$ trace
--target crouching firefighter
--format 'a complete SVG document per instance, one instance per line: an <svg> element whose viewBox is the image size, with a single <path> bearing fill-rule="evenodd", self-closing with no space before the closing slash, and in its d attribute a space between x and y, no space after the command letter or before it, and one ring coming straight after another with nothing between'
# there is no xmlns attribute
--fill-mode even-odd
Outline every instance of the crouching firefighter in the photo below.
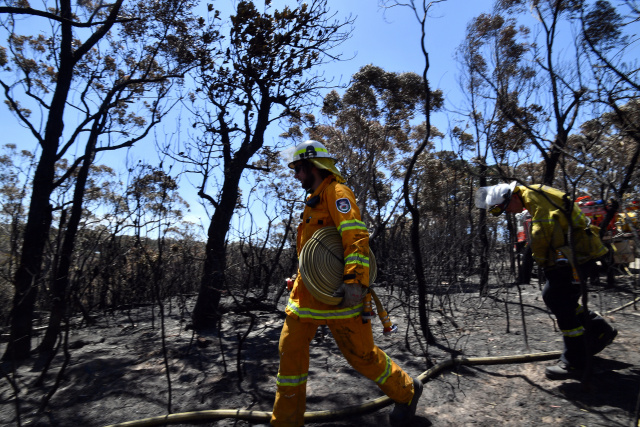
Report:
<svg viewBox="0 0 640 427"><path fill-rule="evenodd" d="M526 208L531 215L531 227L528 234L533 258L543 270L547 281L542 293L544 302L555 316L559 327L563 334L564 350L557 364L546 368L545 373L548 379L557 380L582 377L588 357L597 354L613 341L618 332L595 312L585 313L578 301L581 294L579 278L591 277L597 273L596 261L608 252L599 237L598 228L590 224L578 206L563 192L545 185L519 186L514 182L478 188L475 195L475 203L478 208L487 209L496 217L503 212L520 213ZM591 333L587 342L586 338L586 324ZM573 245L569 245L569 233L571 229Z"/></svg>
<svg viewBox="0 0 640 427"><path fill-rule="evenodd" d="M371 322L362 318L363 304L369 283L369 236L351 189L344 185L345 181L324 145L319 142L309 140L281 153L295 173L295 177L307 192L307 200L297 234L297 251L298 255L314 233L321 228L331 226L336 228L340 234L344 253L344 272L341 284L333 295L341 303L333 306L312 296L299 271L293 284L286 309L286 317L281 333L279 344L280 363L277 378L277 390L270 424L276 426L303 426L306 406L306 386L309 368L309 346L319 325L328 325L342 354L353 368L372 381L396 403L389 417L392 425L406 426L414 416L423 387L421 381L412 378L405 372L386 354L374 344Z"/></svg>

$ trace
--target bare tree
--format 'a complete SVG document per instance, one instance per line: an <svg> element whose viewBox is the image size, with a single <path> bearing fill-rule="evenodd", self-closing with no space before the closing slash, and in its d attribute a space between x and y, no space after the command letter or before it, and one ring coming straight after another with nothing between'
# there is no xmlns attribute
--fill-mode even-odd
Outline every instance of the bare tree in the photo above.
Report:
<svg viewBox="0 0 640 427"><path fill-rule="evenodd" d="M286 117L300 115L300 111L326 83L321 75L310 72L327 61L338 59L339 55L334 56L329 52L349 36L350 19L340 22L334 21L327 8L325 0L315 0L305 3L301 2L296 9L285 8L271 13L260 13L253 2L243 1L238 3L236 13L232 18L226 45L216 49L218 63L204 63L196 77L198 92L208 105L195 112L197 118L193 125L203 131L202 136L193 140L177 155L183 160L191 163L192 170L200 175L199 195L214 209L208 229L206 255L199 294L193 314L194 327L201 328L214 326L218 307L224 287L225 253L227 235L234 210L238 207L240 179L247 169L263 169L251 162L263 147L265 132L269 125Z"/></svg>
<svg viewBox="0 0 640 427"><path fill-rule="evenodd" d="M420 211L416 203L416 194L410 187L413 170L420 156L430 142L431 134L431 113L434 107L431 89L427 77L429 66L429 57L426 47L426 27L429 10L434 4L442 2L443 0L417 2L413 0L403 2L394 0L388 3L387 7L406 6L412 10L421 28L421 35L420 46L425 59L425 66L423 71L424 97L425 127L424 138L415 150L406 170L403 186L403 192L405 205L412 217L410 238L412 251L414 259L414 266L418 287L419 314L421 330L427 343L435 345L435 339L429 327L428 317L427 288L420 237L421 226L420 221Z"/></svg>
<svg viewBox="0 0 640 427"><path fill-rule="evenodd" d="M636 64L625 62L625 53L632 43L637 42L637 37L624 29L637 22L640 17L640 6L636 0L624 0L627 12L623 15L611 5L609 1L599 0L587 11L581 13L582 35L585 47L592 56L594 65L592 68L597 85L597 101L611 112L603 114L597 121L592 122L590 126L582 128L592 146L597 147L601 137L606 138L612 134L617 134L627 145L620 150L627 154L628 158L626 169L616 184L612 180L608 184L609 188L617 200L622 200L624 194L631 186L640 158L640 126L638 126L638 94L640 90L640 69ZM600 229L602 234L606 231L606 226L616 213L616 209L610 209L602 223L606 225Z"/></svg>
<svg viewBox="0 0 640 427"><path fill-rule="evenodd" d="M363 219L373 230L371 239L373 243L381 229L384 214L388 220L394 209L387 211L386 206L398 206L393 199L392 173L402 166L399 161L409 151L408 134L411 130L411 121L421 112L424 101L424 85L421 76L415 73L403 73L389 72L373 65L366 65L353 75L349 86L341 97L335 89L325 96L322 111L331 124L312 125L307 131L312 139L323 141L340 162L340 169L355 194L361 209ZM437 92L436 96L441 102L441 93Z"/></svg>
<svg viewBox="0 0 640 427"><path fill-rule="evenodd" d="M477 164L477 172L478 186L482 187L488 185L491 171L488 165L492 144L497 130L500 112L494 97L490 96L492 88L485 78L487 71L487 62L480 52L483 45L481 38L490 36L498 37L497 29L502 25L502 19L495 21L485 14L471 21L467 27L468 35L458 49L458 60L463 66L461 83L469 105L468 122L464 128L455 127L452 131L462 150L467 149L475 151L474 159ZM490 244L488 236L486 211L481 210L478 219L480 286L480 293L484 294L488 290L489 274L489 255ZM501 56L497 52L494 59L495 63L501 62ZM498 51L500 44L494 41L491 45ZM508 76L503 75L503 79L508 80Z"/></svg>
<svg viewBox="0 0 640 427"><path fill-rule="evenodd" d="M77 209L65 240L63 263L73 250L74 228L80 214L84 183L96 152L128 147L145 136L166 111L161 101L169 90L168 80L180 76L189 63L197 58L191 50L194 36L186 31L194 20L186 17L191 4L178 0L148 6L145 2L133 3L130 9L120 0L112 4L81 2L73 6L70 0L63 0L49 8L38 10L21 3L17 6L0 7L2 26L8 37L8 51L3 46L0 64L6 72L15 69L16 73L5 73L0 83L3 87L7 105L38 143L42 151L34 174L29 212L25 228L22 253L15 277L15 294L12 312L11 339L3 358L23 359L29 355L31 343L31 320L39 282L44 249L53 218L52 207L49 200L53 191L80 167L77 183L75 205ZM21 17L31 20L49 20L51 34L20 35ZM86 140L84 155L75 159L60 180L56 181L56 163L68 156L72 148ZM57 295L67 287L62 276L56 283ZM144 99L150 87L156 93L152 102ZM68 130L72 123L78 125L68 133L62 133L66 123ZM112 33L117 24L123 31L117 35ZM99 148L99 136L108 135ZM12 83L4 77L18 76ZM68 268L62 264L61 275ZM34 107L40 114L31 114ZM52 334L58 328L53 324Z"/></svg>
<svg viewBox="0 0 640 427"><path fill-rule="evenodd" d="M0 283L0 303L5 309L0 312L0 321L4 324L8 323L11 303L12 286L15 274L17 255L20 251L20 246L26 214L27 195L29 188L29 177L35 165L35 159L33 153L23 150L18 150L15 144L8 144L3 147L4 152L0 157L0 225Z"/></svg>

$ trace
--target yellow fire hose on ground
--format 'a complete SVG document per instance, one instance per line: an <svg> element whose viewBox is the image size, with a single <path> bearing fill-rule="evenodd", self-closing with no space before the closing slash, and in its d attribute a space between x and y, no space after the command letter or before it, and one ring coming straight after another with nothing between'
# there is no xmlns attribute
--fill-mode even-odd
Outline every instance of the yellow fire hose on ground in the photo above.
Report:
<svg viewBox="0 0 640 427"><path fill-rule="evenodd" d="M342 282L344 262L342 245L340 236L335 227L326 227L317 231L305 245L300 255L300 272L305 284L314 297L328 304L337 305L341 301L341 297L332 297L333 293ZM261 423L268 423L272 412L243 410L221 409L179 413L114 424L107 427L147 427L186 423L196 423L230 418ZM557 359L561 355L561 351L495 357L451 358L437 364L417 377L423 383L450 367L461 366L508 364L537 362ZM362 415L376 411L393 403L391 399L385 396L366 403L333 410L307 412L304 416L305 422L311 423L335 421L348 416ZM384 327L384 335L394 332L398 328L392 324L377 295L370 289L368 296L368 307L370 313L372 296ZM375 280L377 269L374 255L370 251L370 283ZM637 300L609 312L614 312L633 304ZM367 311L367 303L365 299L365 314Z"/></svg>
<svg viewBox="0 0 640 427"><path fill-rule="evenodd" d="M267 423L271 417L271 412L263 411L252 411L236 409L219 409L179 413L120 423L107 426L108 427L150 427L186 423L195 423L232 418L246 421ZM424 383L449 367L483 365L527 363L557 359L561 355L561 351L546 352L507 356L466 358L462 357L448 359L437 364L428 370L419 375L418 379ZM369 402L340 409L332 410L308 412L304 415L305 422L312 423L336 421L348 416L362 415L374 412L393 403L388 397L384 396ZM638 297L634 301L612 310L607 311L607 313L617 312L637 302Z"/></svg>
<svg viewBox="0 0 640 427"><path fill-rule="evenodd" d="M210 410L180 413L115 424L107 427L147 427L186 423L192 423L232 418L248 421L268 423L271 417L271 412L263 411L235 410L223 409L221 410ZM432 378L447 368L454 366L462 366L524 363L557 359L561 355L560 351L510 356L492 357L460 358L449 359L439 363L418 376L423 383ZM348 416L362 415L376 411L393 403L389 397L385 396L366 403L333 410L317 411L305 413L304 418L305 423L311 423L335 421Z"/></svg>

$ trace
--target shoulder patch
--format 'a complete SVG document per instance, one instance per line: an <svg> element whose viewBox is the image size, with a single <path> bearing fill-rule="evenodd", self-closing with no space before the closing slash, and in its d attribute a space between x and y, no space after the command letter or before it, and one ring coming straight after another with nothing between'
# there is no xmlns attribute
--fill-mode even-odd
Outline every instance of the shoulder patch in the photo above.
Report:
<svg viewBox="0 0 640 427"><path fill-rule="evenodd" d="M351 207L349 199L345 198L341 198L341 199L336 200L336 206L338 211L344 214L348 213L351 209Z"/></svg>

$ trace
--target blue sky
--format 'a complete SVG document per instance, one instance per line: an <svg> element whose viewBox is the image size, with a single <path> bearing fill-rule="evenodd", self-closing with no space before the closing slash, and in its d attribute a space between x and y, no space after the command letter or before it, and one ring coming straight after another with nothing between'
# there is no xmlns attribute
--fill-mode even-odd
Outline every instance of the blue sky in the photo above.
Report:
<svg viewBox="0 0 640 427"><path fill-rule="evenodd" d="M328 78L334 78L336 82L347 83L352 75L365 65L372 64L394 72L415 72L421 75L426 63L420 46L421 28L414 14L406 7L396 7L385 11L379 8L377 0L328 0L329 10L336 12L336 19L342 19L351 14L356 20L352 37L339 47L344 57L353 59L326 65L323 70ZM441 88L452 103L459 103L461 98L458 80L458 66L454 57L456 49L463 39L468 21L482 13L490 11L494 1L486 0L448 0L441 3L434 4L430 11L426 29L430 65L428 76L433 88ZM196 222L205 218L203 209L198 204L195 190L184 187L183 196L191 203L191 212L189 218ZM265 141L269 145L274 145L281 130L275 126L268 131ZM445 114L433 118L433 124L445 130L447 125ZM272 0L272 9L281 9L283 4L290 3L283 0ZM232 4L232 0L219 0L213 4L220 8L224 3ZM250 188L251 182L244 182L243 187Z"/></svg>
<svg viewBox="0 0 640 427"><path fill-rule="evenodd" d="M332 72L347 79L361 67L369 63L380 66L388 71L422 73L425 63L420 44L420 26L412 12L407 7L397 7L384 12L378 8L376 0L329 0L330 8L343 16L351 13L357 17L353 37L342 46L346 57L351 53L357 54L353 60L333 65ZM439 88L445 91L445 96L451 96L460 92L457 79L458 67L454 58L456 48L462 42L468 21L482 13L490 11L494 1L484 0L450 0L432 5L426 27L426 46L429 53L430 65L428 76L433 88Z"/></svg>
<svg viewBox="0 0 640 427"><path fill-rule="evenodd" d="M425 63L420 44L421 27L413 14L407 7L389 9L385 12L378 7L377 0L328 0L329 9L336 12L336 18L341 19L351 14L356 18L354 31L351 38L339 47L344 57L353 59L326 65L323 69L327 78L334 78L336 82L347 83L352 75L365 65L372 64L379 66L387 71L400 72L415 72L422 75ZM491 10L493 1L485 0L449 0L433 5L427 25L427 47L430 59L430 67L428 75L433 88L438 88L443 90L451 105L461 102L461 92L458 81L458 66L454 58L456 49L463 39L468 22L480 14ZM190 205L190 212L184 216L192 222L208 227L208 221L205 209L201 206L197 191L183 179L181 183L181 195ZM281 128L274 126L267 131L264 144L276 145ZM434 125L446 130L447 124L445 114L431 118ZM219 0L214 3L216 8L225 9L224 5L234 4L234 0ZM283 4L290 3L283 0L272 0L272 9L281 9ZM246 194L253 184L250 179L244 179L241 185ZM132 150L133 163L146 151ZM260 225L260 210L254 216Z"/></svg>
<svg viewBox="0 0 640 427"><path fill-rule="evenodd" d="M354 59L326 65L323 70L328 78L345 83L364 65L371 63L388 71L401 72L411 71L422 75L425 63L420 44L420 25L411 11L405 7L398 7L384 11L379 8L377 0L328 0L329 9L336 12L336 19L342 19L351 14L356 18L353 36L340 47L345 57ZM474 17L491 9L493 0L448 0L433 5L427 25L427 47L430 57L430 68L428 75L433 88L443 89L446 97L453 102L460 99L460 90L458 82L458 67L454 59L455 50L463 39L467 23ZM96 161L116 168L120 164L122 173L127 169L126 164L136 164L139 159L154 164L159 161L153 157L153 141L148 142L141 141L126 155L122 152L100 155ZM3 143L17 142L20 148L33 150L36 145L32 136L17 124L16 120L3 105L0 109L0 119L3 124ZM194 188L185 180L181 181L181 195L192 207L186 217L194 222L208 226L207 215ZM211 0L215 7L227 13L236 0ZM269 130L265 142L273 146L282 130L275 126ZM158 134L171 133L176 124L168 120L156 127ZM272 0L271 12L293 2L285 0ZM435 116L432 122L437 126L446 128L446 120ZM29 25L39 26L44 19L30 19ZM244 186L252 185L246 182Z"/></svg>
<svg viewBox="0 0 640 427"><path fill-rule="evenodd" d="M353 57L350 61L326 65L324 69L326 76L346 83L353 74L366 64L373 64L389 71L422 73L425 63L420 44L420 26L412 12L407 7L396 7L384 13L378 6L378 0L328 0L329 10L336 11L338 20L352 14L356 19L353 37L343 44L340 49L346 58ZM463 40L467 24L479 14L492 11L493 0L449 0L433 4L426 27L427 35L426 45L430 58L430 68L427 74L433 88L443 89L448 109L455 109L463 100L462 90L459 86L459 66L454 58L456 49ZM0 119L3 124L4 143L20 141L20 148L31 149L35 146L32 137L16 124L16 120L3 106L0 110ZM208 225L204 209L200 206L196 191L185 181L182 186L182 195L191 206L190 219L196 221L200 218L204 224ZM130 154L133 164L142 159L154 164L158 161L147 156L154 151L148 147L150 143L138 145ZM433 124L443 130L447 129L447 116L441 114L433 117ZM228 10L235 0L213 0L214 7ZM273 145L281 129L275 127L268 132L266 144ZM284 0L272 0L272 9L281 9L283 4L292 2ZM164 123L157 129L161 133L175 125ZM124 166L123 153L117 153L118 161ZM106 158L98 160L109 164Z"/></svg>

